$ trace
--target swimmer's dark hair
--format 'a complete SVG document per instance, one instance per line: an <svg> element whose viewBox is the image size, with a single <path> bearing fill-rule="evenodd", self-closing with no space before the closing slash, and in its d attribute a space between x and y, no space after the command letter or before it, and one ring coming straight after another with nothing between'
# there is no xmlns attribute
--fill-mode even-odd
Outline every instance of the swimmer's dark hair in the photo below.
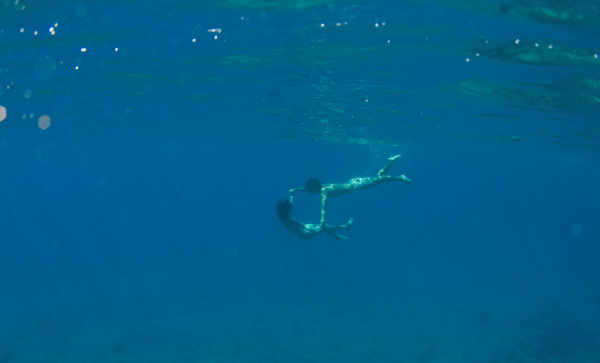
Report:
<svg viewBox="0 0 600 363"><path fill-rule="evenodd" d="M312 194L316 194L321 193L322 185L322 183L316 178L310 178L306 183L305 188L308 193Z"/></svg>
<svg viewBox="0 0 600 363"><path fill-rule="evenodd" d="M290 217L292 209L292 205L289 199L282 199L277 202L276 209L276 211L278 216L281 221L285 221Z"/></svg>

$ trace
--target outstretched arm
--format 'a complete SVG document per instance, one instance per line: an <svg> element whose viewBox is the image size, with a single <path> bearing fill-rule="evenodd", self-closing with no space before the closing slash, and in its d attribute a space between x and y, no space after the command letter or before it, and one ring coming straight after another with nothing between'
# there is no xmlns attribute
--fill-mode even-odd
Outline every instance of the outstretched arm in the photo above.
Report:
<svg viewBox="0 0 600 363"><path fill-rule="evenodd" d="M291 204L293 202L294 194L297 191L306 191L306 188L304 187L300 187L298 188L290 189L289 192L289 198Z"/></svg>
<svg viewBox="0 0 600 363"><path fill-rule="evenodd" d="M322 209L321 214L320 227L324 229L326 216L327 202L328 198L326 194L324 193L321 194L322 198Z"/></svg>

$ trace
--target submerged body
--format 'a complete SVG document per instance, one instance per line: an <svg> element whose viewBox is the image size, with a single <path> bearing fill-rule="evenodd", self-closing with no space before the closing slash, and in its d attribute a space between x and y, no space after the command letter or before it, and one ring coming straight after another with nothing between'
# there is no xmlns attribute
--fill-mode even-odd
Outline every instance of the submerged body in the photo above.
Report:
<svg viewBox="0 0 600 363"><path fill-rule="evenodd" d="M339 184L328 184L323 186L322 189L321 194L327 197L336 197L344 195L354 191L370 189L385 182L398 181L403 181L410 184L410 181L404 176L397 177L386 175L382 175L377 177L370 177L354 178L345 183Z"/></svg>
<svg viewBox="0 0 600 363"><path fill-rule="evenodd" d="M412 184L410 180L403 175L397 176L391 176L387 174L389 169L400 156L400 154L389 158L386 164L378 173L377 177L370 177L354 178L345 183L330 184L322 185L316 178L310 178L305 187L291 189L289 192L290 198L290 202L293 201L295 191L304 191L313 194L321 193L322 205L321 218L319 226L324 227L325 223L327 204L328 198L341 196L357 190L367 190L385 182L393 182L397 181L404 182L408 184Z"/></svg>
<svg viewBox="0 0 600 363"><path fill-rule="evenodd" d="M286 199L281 199L277 205L277 214L282 222L292 233L305 240L311 239L322 233L328 234L338 239L347 239L347 237L336 234L334 231L347 230L351 227L353 220L351 219L344 225L335 226L331 225L304 224L298 220L291 216L291 202Z"/></svg>

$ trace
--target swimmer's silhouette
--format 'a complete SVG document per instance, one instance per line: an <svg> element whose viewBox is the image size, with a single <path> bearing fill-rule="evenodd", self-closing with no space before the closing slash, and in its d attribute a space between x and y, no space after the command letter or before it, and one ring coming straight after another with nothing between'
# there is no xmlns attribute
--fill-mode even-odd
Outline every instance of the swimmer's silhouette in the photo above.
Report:
<svg viewBox="0 0 600 363"><path fill-rule="evenodd" d="M304 187L297 188L289 190L289 201L292 202L294 197L294 193L298 191L307 192L311 194L316 194L320 193L322 198L322 205L321 218L319 227L324 228L325 224L327 204L328 198L341 196L357 190L362 190L369 189L385 182L393 182L397 181L404 182L408 184L412 184L410 180L403 175L397 176L391 176L387 174L389 169L401 155L397 155L389 158L386 164L378 173L376 177L354 178L347 182L342 184L329 184L323 185L318 179L314 178L309 179Z"/></svg>
<svg viewBox="0 0 600 363"><path fill-rule="evenodd" d="M350 219L346 225L335 226L326 224L319 225L313 224L304 224L291 216L292 205L289 199L282 199L277 203L276 210L279 218L286 227L293 233L304 240L308 240L322 233L328 234L338 239L346 239L348 238L337 234L333 231L348 230L351 226L354 220Z"/></svg>

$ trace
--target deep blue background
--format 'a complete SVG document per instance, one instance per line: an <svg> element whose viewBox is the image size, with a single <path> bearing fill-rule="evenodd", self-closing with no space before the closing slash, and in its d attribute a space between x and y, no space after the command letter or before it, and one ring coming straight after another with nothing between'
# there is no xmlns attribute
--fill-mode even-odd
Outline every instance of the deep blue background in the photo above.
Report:
<svg viewBox="0 0 600 363"><path fill-rule="evenodd" d="M334 362L393 361L422 362L513 362L540 359L592 361L600 356L596 344L600 335L600 209L597 87L585 88L577 81L598 82L598 64L523 64L492 56L475 58L473 46L484 38L510 44L516 37L549 40L585 51L597 38L597 24L548 24L515 12L493 13L493 5L479 7L379 2L322 3L299 11L285 2L255 6L197 4L122 3L64 2L51 6L31 2L25 10L1 4L0 102L9 116L0 123L0 362L67 361L79 362L230 361ZM409 176L414 185L389 183L329 201L328 223L341 224L353 216L355 223L342 242L323 235L306 242L288 232L275 215L275 202L313 176L327 183L376 174L388 156L403 154L389 173ZM319 198L301 193L295 201L294 216L307 223L319 220ZM48 114L53 122L47 130L38 129L37 118ZM375 34L373 23L383 21L391 31ZM346 20L352 25L336 34L335 22ZM61 23L52 37L46 27L55 22ZM206 30L223 27L219 40Z"/></svg>

